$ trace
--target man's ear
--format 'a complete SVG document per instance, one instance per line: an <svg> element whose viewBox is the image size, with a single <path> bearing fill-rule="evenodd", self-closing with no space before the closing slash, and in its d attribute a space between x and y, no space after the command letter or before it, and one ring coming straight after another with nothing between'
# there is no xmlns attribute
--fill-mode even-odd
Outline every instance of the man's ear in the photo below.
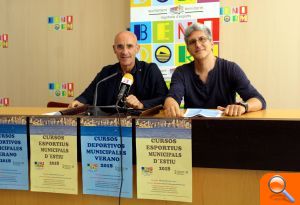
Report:
<svg viewBox="0 0 300 205"><path fill-rule="evenodd" d="M140 46L141 45L137 44L137 54L140 50Z"/></svg>
<svg viewBox="0 0 300 205"><path fill-rule="evenodd" d="M116 53L115 46L116 45L112 45L114 53Z"/></svg>

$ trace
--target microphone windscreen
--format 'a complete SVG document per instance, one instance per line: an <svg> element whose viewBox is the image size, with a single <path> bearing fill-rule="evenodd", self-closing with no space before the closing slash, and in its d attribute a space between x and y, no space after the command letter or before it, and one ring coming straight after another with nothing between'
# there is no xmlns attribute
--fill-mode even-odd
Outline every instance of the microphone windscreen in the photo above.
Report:
<svg viewBox="0 0 300 205"><path fill-rule="evenodd" d="M126 73L123 77L121 83L123 83L130 86L132 85L134 80L133 76L129 73Z"/></svg>

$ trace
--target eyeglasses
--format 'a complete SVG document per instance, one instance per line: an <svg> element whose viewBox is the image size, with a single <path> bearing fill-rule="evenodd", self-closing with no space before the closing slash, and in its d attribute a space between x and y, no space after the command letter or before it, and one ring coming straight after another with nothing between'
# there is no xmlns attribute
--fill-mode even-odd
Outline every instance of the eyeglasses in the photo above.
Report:
<svg viewBox="0 0 300 205"><path fill-rule="evenodd" d="M124 50L126 46L127 51L128 50L133 50L131 49L135 48L136 45L130 44L122 45L124 44L118 44L113 46L118 50Z"/></svg>
<svg viewBox="0 0 300 205"><path fill-rule="evenodd" d="M203 44L207 42L209 39L208 37L202 36L197 39L192 39L188 41L188 45L196 45L196 44L199 40L199 43Z"/></svg>

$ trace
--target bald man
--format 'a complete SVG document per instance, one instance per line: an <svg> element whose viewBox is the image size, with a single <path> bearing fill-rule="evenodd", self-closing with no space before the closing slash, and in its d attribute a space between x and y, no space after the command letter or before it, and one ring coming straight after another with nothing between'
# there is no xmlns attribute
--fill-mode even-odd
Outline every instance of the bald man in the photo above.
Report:
<svg viewBox="0 0 300 205"><path fill-rule="evenodd" d="M116 34L114 41L113 50L119 62L113 65L105 66L97 75L84 92L77 97L74 101L70 103L69 107L75 107L87 104L92 105L97 83L107 77L115 73L118 73L104 82L98 85L97 100L97 106L115 105L119 91L121 80L124 74L129 73L133 76L134 82L130 89L129 94L125 99L125 103L129 107L137 109L149 108L163 103L168 91L162 75L158 67L155 63L147 63L139 60L135 57L139 51L140 47L137 42L137 38L134 33L128 31L124 31Z"/></svg>

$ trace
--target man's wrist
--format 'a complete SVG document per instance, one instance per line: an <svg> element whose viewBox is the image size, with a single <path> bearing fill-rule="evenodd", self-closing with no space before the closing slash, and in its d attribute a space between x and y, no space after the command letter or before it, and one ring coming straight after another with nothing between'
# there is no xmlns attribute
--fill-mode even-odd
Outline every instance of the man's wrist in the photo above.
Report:
<svg viewBox="0 0 300 205"><path fill-rule="evenodd" d="M249 112L248 111L248 109L249 107L247 102L237 102L236 104L241 106L245 108L245 113Z"/></svg>
<svg viewBox="0 0 300 205"><path fill-rule="evenodd" d="M139 107L138 105L139 108L137 109L143 109L144 107L143 103L139 102Z"/></svg>

